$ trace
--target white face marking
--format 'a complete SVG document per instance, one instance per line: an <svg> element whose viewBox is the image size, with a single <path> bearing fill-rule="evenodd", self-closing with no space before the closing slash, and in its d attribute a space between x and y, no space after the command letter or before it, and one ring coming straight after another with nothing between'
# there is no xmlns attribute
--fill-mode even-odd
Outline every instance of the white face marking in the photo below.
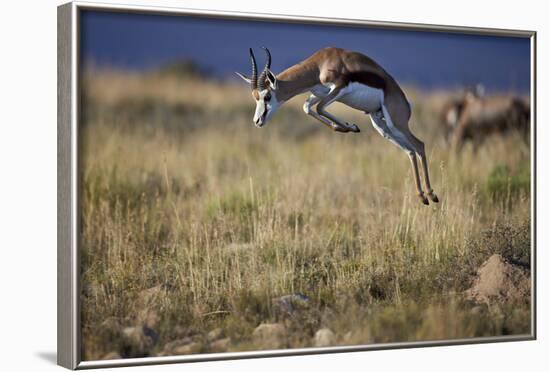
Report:
<svg viewBox="0 0 550 372"><path fill-rule="evenodd" d="M277 99L274 91L267 89L259 92L259 98L256 102L256 108L253 120L257 127L261 127L266 124L269 119L272 115L279 107L280 103Z"/></svg>

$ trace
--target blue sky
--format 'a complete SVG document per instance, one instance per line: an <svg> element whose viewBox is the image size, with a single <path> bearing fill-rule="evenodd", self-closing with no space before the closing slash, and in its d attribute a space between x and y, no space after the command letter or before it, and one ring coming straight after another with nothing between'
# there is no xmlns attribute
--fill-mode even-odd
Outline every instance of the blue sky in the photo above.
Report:
<svg viewBox="0 0 550 372"><path fill-rule="evenodd" d="M413 84L422 89L445 88L460 88L482 82L489 91L509 91L528 92L530 85L530 43L528 38L504 37L380 29L366 27L216 19L184 16L172 16L90 11L83 11L81 17L81 58L84 63L134 70L148 70L176 60L191 59L218 77L231 77L234 71L249 73L248 47L255 49L259 65L263 65L264 57L260 47L265 45L271 50L273 57L272 70L278 72L300 61L322 47L335 46L362 52L377 61L400 83Z"/></svg>

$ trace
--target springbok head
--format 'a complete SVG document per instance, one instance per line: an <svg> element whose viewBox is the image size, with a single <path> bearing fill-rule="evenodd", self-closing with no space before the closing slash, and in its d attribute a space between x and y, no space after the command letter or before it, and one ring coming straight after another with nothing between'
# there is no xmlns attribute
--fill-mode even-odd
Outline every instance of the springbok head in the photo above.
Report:
<svg viewBox="0 0 550 372"><path fill-rule="evenodd" d="M250 58L252 66L252 73L250 78L238 72L235 73L249 84L252 90L252 95L256 103L256 108L253 120L256 127L261 127L265 124L280 105L280 103L277 99L277 79L270 69L271 63L271 55L268 49L264 47L267 58L264 68L258 77L257 63L253 52L251 48L249 50Z"/></svg>

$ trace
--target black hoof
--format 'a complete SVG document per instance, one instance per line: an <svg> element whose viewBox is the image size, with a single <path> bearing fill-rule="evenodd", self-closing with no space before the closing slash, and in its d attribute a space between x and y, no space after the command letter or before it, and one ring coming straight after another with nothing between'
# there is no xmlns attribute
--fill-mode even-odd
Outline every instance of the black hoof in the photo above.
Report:
<svg viewBox="0 0 550 372"><path fill-rule="evenodd" d="M439 201L439 200L436 194L432 191L428 194L430 198L433 202L438 203Z"/></svg>
<svg viewBox="0 0 550 372"><path fill-rule="evenodd" d="M355 133L359 133L360 131L359 127L357 125L348 123L347 124L351 131Z"/></svg>
<svg viewBox="0 0 550 372"><path fill-rule="evenodd" d="M429 203L428 199L425 195L421 194L420 196L419 194L419 197L424 205L429 205Z"/></svg>

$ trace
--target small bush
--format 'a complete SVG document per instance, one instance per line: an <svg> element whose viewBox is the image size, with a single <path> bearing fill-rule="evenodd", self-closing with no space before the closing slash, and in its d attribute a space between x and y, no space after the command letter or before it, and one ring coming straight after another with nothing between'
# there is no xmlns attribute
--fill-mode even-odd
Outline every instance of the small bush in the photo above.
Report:
<svg viewBox="0 0 550 372"><path fill-rule="evenodd" d="M502 165L497 165L490 173L486 181L486 193L494 200L500 198L506 197L509 195L515 195L521 192L529 192L530 186L530 173L528 167L523 167L517 172L512 172L508 166Z"/></svg>

